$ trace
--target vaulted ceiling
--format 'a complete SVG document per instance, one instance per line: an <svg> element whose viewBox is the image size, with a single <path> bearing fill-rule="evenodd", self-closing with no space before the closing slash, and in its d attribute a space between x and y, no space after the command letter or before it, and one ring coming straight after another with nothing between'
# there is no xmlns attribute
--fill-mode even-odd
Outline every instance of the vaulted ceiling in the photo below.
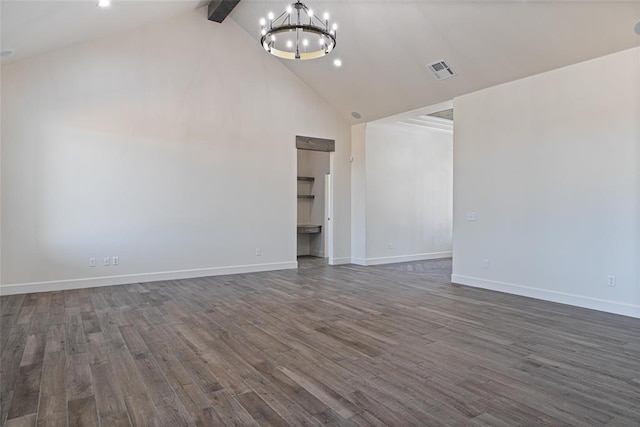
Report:
<svg viewBox="0 0 640 427"><path fill-rule="evenodd" d="M640 20L640 1L532 1L510 0L497 1L359 0L323 1L307 0L308 6L321 13L327 10L339 25L337 47L330 56L310 61L280 61L351 121L368 121L442 102L459 95L640 45L640 36L633 31L634 24ZM95 7L95 1L8 1L2 0L2 49L13 48L18 50L13 60L162 19L204 5L206 1L121 1L106 14ZM278 13L285 8L287 1L242 0L230 17L256 39L256 54L265 54L259 44L259 19L271 11ZM454 78L437 81L425 65L443 59L459 74ZM342 68L332 65L335 58L342 59ZM353 110L363 115L361 120L352 119Z"/></svg>
<svg viewBox="0 0 640 427"><path fill-rule="evenodd" d="M96 7L98 0L0 0L0 42L2 50L9 49L16 51L12 57L3 59L3 64L89 40L111 35L149 23L161 21L181 13L208 4L206 0L155 1L147 0L115 0L109 10Z"/></svg>
<svg viewBox="0 0 640 427"><path fill-rule="evenodd" d="M459 95L617 51L640 45L640 37L633 31L634 23L640 19L640 1L435 1L365 0L319 1L309 0L308 4L321 13L328 10L339 25L337 48L330 56L342 58L342 67L336 70L329 56L316 61L284 62L290 69L323 96L346 116L355 111L370 120L444 101ZM243 28L258 37L259 29L258 20L270 10L281 11L283 2L242 0L231 15ZM425 65L444 58L459 76L446 80L437 81Z"/></svg>

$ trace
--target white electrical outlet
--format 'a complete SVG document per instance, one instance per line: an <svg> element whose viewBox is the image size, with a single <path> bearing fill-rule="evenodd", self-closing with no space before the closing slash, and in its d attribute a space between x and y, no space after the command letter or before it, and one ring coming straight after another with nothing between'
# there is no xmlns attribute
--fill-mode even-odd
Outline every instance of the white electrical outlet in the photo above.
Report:
<svg viewBox="0 0 640 427"><path fill-rule="evenodd" d="M477 213L475 212L467 212L466 216L466 220L469 221L477 221Z"/></svg>
<svg viewBox="0 0 640 427"><path fill-rule="evenodd" d="M490 263L488 259L484 259L486 260L483 260L483 268L485 269L489 269L490 267Z"/></svg>
<svg viewBox="0 0 640 427"><path fill-rule="evenodd" d="M255 254L257 255L255 256L261 256L261 250L260 248L256 248Z"/></svg>
<svg viewBox="0 0 640 427"><path fill-rule="evenodd" d="M105 257L103 260L103 265L105 266L109 266L111 265L111 261L110 257Z"/></svg>
<svg viewBox="0 0 640 427"><path fill-rule="evenodd" d="M389 242L391 243L388 243L388 248L389 250L393 250L393 243Z"/></svg>
<svg viewBox="0 0 640 427"><path fill-rule="evenodd" d="M607 281L607 285L611 287L615 287L616 285L616 276L612 275L609 275Z"/></svg>
<svg viewBox="0 0 640 427"><path fill-rule="evenodd" d="M89 267L96 267L96 258L89 258Z"/></svg>
<svg viewBox="0 0 640 427"><path fill-rule="evenodd" d="M113 255L111 264L115 266L115 265L119 265L119 256L114 256Z"/></svg>

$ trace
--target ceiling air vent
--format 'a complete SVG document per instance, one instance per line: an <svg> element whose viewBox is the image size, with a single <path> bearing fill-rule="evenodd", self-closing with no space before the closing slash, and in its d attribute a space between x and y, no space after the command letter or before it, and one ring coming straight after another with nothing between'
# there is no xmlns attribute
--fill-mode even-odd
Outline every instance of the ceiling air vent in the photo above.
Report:
<svg viewBox="0 0 640 427"><path fill-rule="evenodd" d="M442 80L447 79L453 77L457 75L449 66L444 60L442 60L426 65L431 70L438 80Z"/></svg>
<svg viewBox="0 0 640 427"><path fill-rule="evenodd" d="M453 109L446 109L448 110L443 110L441 111L428 114L429 116L436 117L453 121L454 117L453 113Z"/></svg>

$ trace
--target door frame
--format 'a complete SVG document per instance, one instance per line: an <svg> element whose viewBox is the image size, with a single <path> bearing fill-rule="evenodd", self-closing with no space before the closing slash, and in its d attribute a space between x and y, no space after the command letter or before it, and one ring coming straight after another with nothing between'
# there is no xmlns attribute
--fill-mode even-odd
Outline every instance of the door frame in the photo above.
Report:
<svg viewBox="0 0 640 427"><path fill-rule="evenodd" d="M330 265L334 254L335 229L334 225L335 221L334 213L335 199L335 178L334 170L335 140L329 139L296 135L296 148L295 165L294 169L297 178L298 163L297 165L297 150L303 150L325 152L329 154L329 175L325 174L325 192L324 209L325 213L323 226L325 230L324 239L324 249L323 258L328 260ZM294 243L294 253L297 253L297 234ZM297 227L297 203L295 219Z"/></svg>

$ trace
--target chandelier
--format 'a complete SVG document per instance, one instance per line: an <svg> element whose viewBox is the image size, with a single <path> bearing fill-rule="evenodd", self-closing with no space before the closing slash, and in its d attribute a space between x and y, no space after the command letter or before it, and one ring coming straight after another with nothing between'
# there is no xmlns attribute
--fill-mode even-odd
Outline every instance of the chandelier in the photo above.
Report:
<svg viewBox="0 0 640 427"><path fill-rule="evenodd" d="M314 12L301 2L297 1L286 8L284 12L277 17L273 13L269 13L268 20L261 18L261 44L267 52L279 58L303 60L319 58L329 53L335 48L337 27L335 23L329 27L329 14L325 13L322 20L316 16Z"/></svg>

